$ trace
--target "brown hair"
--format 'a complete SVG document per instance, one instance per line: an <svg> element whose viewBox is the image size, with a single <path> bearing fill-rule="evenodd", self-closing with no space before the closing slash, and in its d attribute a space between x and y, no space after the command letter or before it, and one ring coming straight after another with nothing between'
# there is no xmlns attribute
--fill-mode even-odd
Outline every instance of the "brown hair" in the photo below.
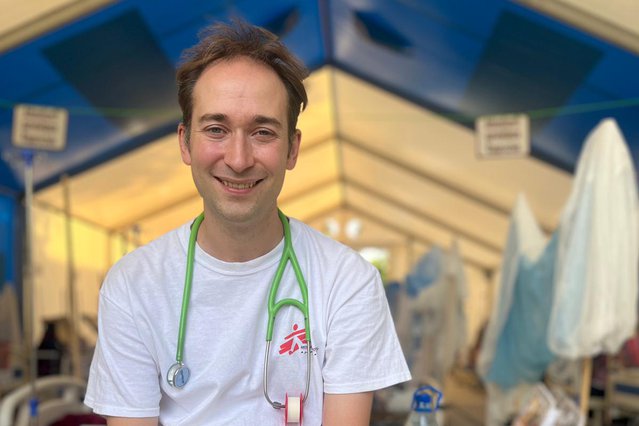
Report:
<svg viewBox="0 0 639 426"><path fill-rule="evenodd" d="M186 129L186 143L188 144L190 132L193 106L193 92L195 84L204 70L210 65L221 60L227 60L243 56L250 58L271 68L279 77L286 88L288 96L288 121L289 143L291 143L296 127L299 114L306 107L308 100L303 81L309 74L303 63L289 51L275 35L265 29L251 25L242 21L237 20L229 24L217 23L204 29L200 34L200 41L194 46L183 52L181 62L177 70L178 101L183 114L182 121Z"/></svg>

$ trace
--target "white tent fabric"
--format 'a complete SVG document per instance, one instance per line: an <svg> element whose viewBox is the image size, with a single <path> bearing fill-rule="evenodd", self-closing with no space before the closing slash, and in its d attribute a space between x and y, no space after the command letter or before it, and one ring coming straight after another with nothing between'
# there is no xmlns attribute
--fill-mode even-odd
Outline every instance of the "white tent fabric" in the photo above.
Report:
<svg viewBox="0 0 639 426"><path fill-rule="evenodd" d="M613 353L633 334L637 321L638 272L637 267L639 258L638 245L639 232L637 218L638 207L636 177L631 158L620 130L614 120L610 119L602 122L588 137L579 159L574 186L560 221L559 245L554 288L554 300L549 330L549 345L556 354L569 358L589 356L604 352Z"/></svg>

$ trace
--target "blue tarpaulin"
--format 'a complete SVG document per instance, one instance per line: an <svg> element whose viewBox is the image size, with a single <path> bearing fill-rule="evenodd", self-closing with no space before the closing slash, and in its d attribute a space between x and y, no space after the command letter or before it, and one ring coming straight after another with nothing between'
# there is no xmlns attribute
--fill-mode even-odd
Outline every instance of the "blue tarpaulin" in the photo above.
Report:
<svg viewBox="0 0 639 426"><path fill-rule="evenodd" d="M0 194L0 289L7 284L15 284L16 280L15 262L16 230L16 202L12 197Z"/></svg>

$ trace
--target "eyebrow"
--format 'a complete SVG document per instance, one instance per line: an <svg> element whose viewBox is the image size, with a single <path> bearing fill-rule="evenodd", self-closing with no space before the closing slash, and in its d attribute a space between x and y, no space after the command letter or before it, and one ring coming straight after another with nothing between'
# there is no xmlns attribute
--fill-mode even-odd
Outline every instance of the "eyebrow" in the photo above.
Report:
<svg viewBox="0 0 639 426"><path fill-rule="evenodd" d="M256 115L253 120L256 124L260 124L271 125L276 127L281 128L282 126L281 122L275 118L266 116Z"/></svg>
<svg viewBox="0 0 639 426"><path fill-rule="evenodd" d="M212 113L208 114L205 114L200 117L198 121L200 124L208 122L228 122L229 120L227 115L222 113ZM260 115L253 116L253 121L255 124L266 125L271 125L282 129L282 124L277 118Z"/></svg>
<svg viewBox="0 0 639 426"><path fill-rule="evenodd" d="M211 114L205 114L200 117L198 121L201 124L207 122L215 121L224 122L228 121L228 119L226 115L221 113L215 113Z"/></svg>

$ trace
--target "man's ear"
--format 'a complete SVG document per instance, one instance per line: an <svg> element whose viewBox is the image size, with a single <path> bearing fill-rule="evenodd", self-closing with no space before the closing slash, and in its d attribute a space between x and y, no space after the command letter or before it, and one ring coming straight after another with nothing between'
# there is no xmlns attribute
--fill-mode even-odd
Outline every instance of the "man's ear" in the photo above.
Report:
<svg viewBox="0 0 639 426"><path fill-rule="evenodd" d="M189 131L183 123L179 123L177 130L180 149L182 161L187 165L191 166L190 143L190 136L188 133Z"/></svg>
<svg viewBox="0 0 639 426"><path fill-rule="evenodd" d="M289 148L287 163L287 170L291 170L295 167L297 160L299 152L299 148L301 143L301 131L298 129L296 129L291 141Z"/></svg>

